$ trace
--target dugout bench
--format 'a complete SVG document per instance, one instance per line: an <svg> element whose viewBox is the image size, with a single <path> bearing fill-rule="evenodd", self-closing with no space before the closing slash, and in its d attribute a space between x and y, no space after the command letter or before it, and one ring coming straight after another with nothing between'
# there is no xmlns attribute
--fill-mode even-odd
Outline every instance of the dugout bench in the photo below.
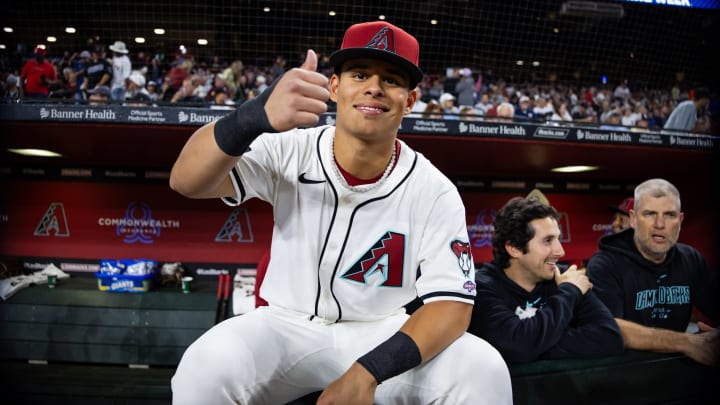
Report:
<svg viewBox="0 0 720 405"><path fill-rule="evenodd" d="M27 287L0 304L0 387L4 404L169 404L171 399L170 380L185 348L214 323L216 307L216 281L195 280L191 294L182 294L180 287L158 287L146 293L111 293L98 291L96 278L72 277L61 281L53 290L44 285ZM621 356L590 360L568 360L540 361L510 367L515 404L698 404L711 403L709 394L719 380L717 371L697 364L681 355L630 351ZM296 405L314 404L316 393L292 403ZM472 385L473 376L459 376Z"/></svg>

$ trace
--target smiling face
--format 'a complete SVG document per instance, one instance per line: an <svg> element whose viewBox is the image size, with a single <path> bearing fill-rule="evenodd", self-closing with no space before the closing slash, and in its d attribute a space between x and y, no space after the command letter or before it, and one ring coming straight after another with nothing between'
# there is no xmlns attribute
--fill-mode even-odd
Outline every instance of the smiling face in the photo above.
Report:
<svg viewBox="0 0 720 405"><path fill-rule="evenodd" d="M660 197L655 197L649 194L644 194L636 201L635 210L630 210L630 220L634 230L634 241L642 256L655 263L662 263L671 247L677 243L684 215L680 210L679 198L671 195L664 195Z"/></svg>
<svg viewBox="0 0 720 405"><path fill-rule="evenodd" d="M551 217L532 220L529 224L535 231L533 238L528 241L526 252L507 243L506 248L511 257L510 266L505 273L519 285L529 291L533 289L535 285L543 281L554 279L554 270L558 261L565 253L560 241L560 229L557 221Z"/></svg>
<svg viewBox="0 0 720 405"><path fill-rule="evenodd" d="M334 75L330 81L330 98L337 103L337 114L336 133L351 135L368 140L380 137L395 136L404 116L410 112L418 94L410 88L408 75L393 64L384 61L373 59L355 59L347 62L343 65L340 76Z"/></svg>

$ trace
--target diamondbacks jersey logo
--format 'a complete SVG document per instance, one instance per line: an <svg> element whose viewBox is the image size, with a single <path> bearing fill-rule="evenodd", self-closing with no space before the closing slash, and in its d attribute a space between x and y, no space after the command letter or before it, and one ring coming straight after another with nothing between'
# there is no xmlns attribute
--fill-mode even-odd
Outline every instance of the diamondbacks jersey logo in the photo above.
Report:
<svg viewBox="0 0 720 405"><path fill-rule="evenodd" d="M394 36L393 31L384 26L366 45L366 48L371 48L396 53L395 47Z"/></svg>
<svg viewBox="0 0 720 405"><path fill-rule="evenodd" d="M44 236L67 237L71 236L68 227L63 203L59 202L52 202L50 205L34 231L34 236Z"/></svg>
<svg viewBox="0 0 720 405"><path fill-rule="evenodd" d="M387 232L357 261L345 272L340 277L364 284L373 284L388 287L401 287L403 278L403 264L405 244L405 236L399 233L391 232Z"/></svg>
<svg viewBox="0 0 720 405"><path fill-rule="evenodd" d="M450 248L458 259L458 264L463 273L466 278L469 277L469 273L473 265L470 245L469 243L457 240L455 240L450 244Z"/></svg>
<svg viewBox="0 0 720 405"><path fill-rule="evenodd" d="M215 238L215 242L232 242L235 238L237 242L248 243L253 242L253 236L248 213L246 208L236 208L231 213L218 233Z"/></svg>

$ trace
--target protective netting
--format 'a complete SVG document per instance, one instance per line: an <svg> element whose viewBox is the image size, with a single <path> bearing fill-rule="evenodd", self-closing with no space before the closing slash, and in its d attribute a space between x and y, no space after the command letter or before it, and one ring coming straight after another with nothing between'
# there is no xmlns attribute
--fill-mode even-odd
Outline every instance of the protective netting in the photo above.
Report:
<svg viewBox="0 0 720 405"><path fill-rule="evenodd" d="M144 57L155 57L169 67L183 47L201 65L226 64L239 59L247 65L270 66L277 56L285 57L287 68L299 64L306 48L312 48L326 56L338 47L344 30L352 23L383 18L416 35L421 44L421 67L427 74L444 75L447 68L469 67L475 72L517 83L569 83L575 85L602 85L604 77L610 87L627 78L633 87L669 88L679 79L689 87L701 83L706 85L717 76L709 59L718 52L714 49L718 31L718 11L636 3L606 1L591 3L602 6L599 12L561 13L563 2L547 0L501 1L440 0L339 2L331 1L156 0L152 1L48 0L12 1L5 6L1 18L3 27L13 28L0 33L1 54L4 72L18 69L37 44L46 44L49 58L61 58L64 52L74 53L93 48L105 49L118 40L126 42L134 64ZM615 14L613 6L622 7L622 18ZM66 27L75 27L75 33L66 33ZM158 28L165 30L161 36L153 31ZM47 36L54 36L57 42L48 42ZM206 40L207 44L198 44L198 40ZM135 42L141 36L145 43Z"/></svg>

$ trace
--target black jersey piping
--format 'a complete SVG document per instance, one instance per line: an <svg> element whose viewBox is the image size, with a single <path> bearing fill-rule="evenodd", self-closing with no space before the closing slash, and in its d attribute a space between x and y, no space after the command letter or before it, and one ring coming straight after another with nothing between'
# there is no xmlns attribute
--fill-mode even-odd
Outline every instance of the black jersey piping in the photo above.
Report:
<svg viewBox="0 0 720 405"><path fill-rule="evenodd" d="M240 199L241 200L236 203L241 203L245 201L246 193L239 174L237 170L237 166L233 166L232 171L231 169L231 174L237 185L239 193L240 193Z"/></svg>
<svg viewBox="0 0 720 405"><path fill-rule="evenodd" d="M319 162L325 177L332 191L335 198L335 204L330 222L330 226L326 232L325 238L322 249L320 253L319 260L317 264L317 284L314 316L318 316L319 308L319 302L321 293L320 270L321 265L327 246L329 242L330 232L334 223L337 214L338 204L338 196L337 191L334 186L323 163L323 159L321 157L321 149L320 151L321 139L329 128L325 128L321 132L317 139L316 146L316 150Z"/></svg>

